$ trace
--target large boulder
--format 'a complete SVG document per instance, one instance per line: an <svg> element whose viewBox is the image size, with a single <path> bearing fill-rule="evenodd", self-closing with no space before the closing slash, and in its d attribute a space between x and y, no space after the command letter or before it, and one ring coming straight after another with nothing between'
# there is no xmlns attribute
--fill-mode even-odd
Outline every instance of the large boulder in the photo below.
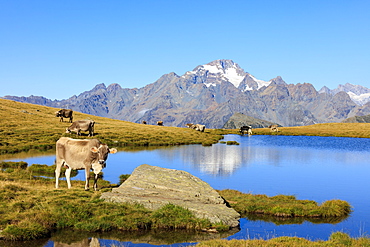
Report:
<svg viewBox="0 0 370 247"><path fill-rule="evenodd" d="M117 188L112 189L112 192L107 192L102 194L101 198L108 202L125 203L138 203L149 209L154 210L158 209L167 204L174 204L186 208L194 213L195 217L208 219L213 223L221 222L232 227L238 227L240 216L234 209L228 207L224 199L210 185L198 178L184 171L169 169L146 165L141 165L135 169L129 178Z"/></svg>

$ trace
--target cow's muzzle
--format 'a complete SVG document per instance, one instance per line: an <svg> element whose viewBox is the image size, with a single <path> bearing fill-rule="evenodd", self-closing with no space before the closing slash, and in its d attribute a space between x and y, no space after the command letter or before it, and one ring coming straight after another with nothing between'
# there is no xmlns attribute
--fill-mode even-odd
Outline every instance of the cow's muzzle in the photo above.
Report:
<svg viewBox="0 0 370 247"><path fill-rule="evenodd" d="M104 168L106 164L105 161L106 160L99 160L99 164L101 164Z"/></svg>

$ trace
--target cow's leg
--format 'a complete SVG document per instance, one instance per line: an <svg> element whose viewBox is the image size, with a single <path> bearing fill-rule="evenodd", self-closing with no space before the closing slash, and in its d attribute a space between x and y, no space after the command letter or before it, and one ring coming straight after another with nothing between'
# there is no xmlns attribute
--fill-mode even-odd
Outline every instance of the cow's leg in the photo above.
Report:
<svg viewBox="0 0 370 247"><path fill-rule="evenodd" d="M86 168L85 169L85 190L89 190L89 185L90 173L90 169Z"/></svg>
<svg viewBox="0 0 370 247"><path fill-rule="evenodd" d="M99 174L94 174L94 190L97 191L97 183Z"/></svg>
<svg viewBox="0 0 370 247"><path fill-rule="evenodd" d="M65 174L67 182L68 188L69 189L71 188L71 184L70 177L72 169L72 168L68 166L68 168L66 170Z"/></svg>
<svg viewBox="0 0 370 247"><path fill-rule="evenodd" d="M55 188L57 188L58 190L59 186L59 179L61 170L62 162L61 162L57 160L56 162L56 166L55 175L56 179Z"/></svg>

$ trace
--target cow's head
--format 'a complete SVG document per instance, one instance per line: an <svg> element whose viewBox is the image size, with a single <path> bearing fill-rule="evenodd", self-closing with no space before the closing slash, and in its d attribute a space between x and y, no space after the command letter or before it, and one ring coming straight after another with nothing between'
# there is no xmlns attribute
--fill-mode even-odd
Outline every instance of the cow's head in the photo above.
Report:
<svg viewBox="0 0 370 247"><path fill-rule="evenodd" d="M56 111L55 114L56 117L60 117L61 113L60 111Z"/></svg>
<svg viewBox="0 0 370 247"><path fill-rule="evenodd" d="M68 128L66 128L66 132L64 133L71 133L70 129Z"/></svg>
<svg viewBox="0 0 370 247"><path fill-rule="evenodd" d="M95 174L97 174L106 166L106 162L109 153L113 154L117 152L118 151L114 148L111 148L110 150L106 144L102 144L98 147L92 147L91 150L93 153L97 154L97 161L99 162L94 162L92 165L92 167L94 171Z"/></svg>

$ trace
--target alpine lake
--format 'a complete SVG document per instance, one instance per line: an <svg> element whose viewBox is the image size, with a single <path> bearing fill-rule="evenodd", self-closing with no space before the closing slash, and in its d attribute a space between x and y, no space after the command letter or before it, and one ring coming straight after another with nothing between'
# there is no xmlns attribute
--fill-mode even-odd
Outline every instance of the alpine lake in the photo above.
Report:
<svg viewBox="0 0 370 247"><path fill-rule="evenodd" d="M235 135L226 135L222 141L236 141L241 145L228 145L220 143L210 146L192 145L161 148L151 150L123 151L110 155L107 161L107 166L104 170L104 179L118 184L120 174L131 174L134 169L142 164L186 171L208 183L216 190L231 189L240 191L244 193L263 194L270 196L281 195L293 195L300 200L313 200L319 203L334 199L344 200L350 203L353 211L347 218L331 221L296 219L280 219L265 217L249 216L240 220L240 229L226 233L212 233L173 231L115 232L103 233L78 233L66 230L54 233L50 239L17 243L11 246L128 246L132 247L163 246L191 246L202 240L219 238L234 239L266 239L282 236L293 236L306 238L312 240L327 240L332 233L339 231L347 233L352 237L368 236L370 229L370 139L360 138L260 135L245 136ZM24 161L30 164L42 164L53 165L56 156L52 154L46 156L5 158L0 156L0 160L15 161ZM80 171L73 179L84 180L84 171Z"/></svg>

